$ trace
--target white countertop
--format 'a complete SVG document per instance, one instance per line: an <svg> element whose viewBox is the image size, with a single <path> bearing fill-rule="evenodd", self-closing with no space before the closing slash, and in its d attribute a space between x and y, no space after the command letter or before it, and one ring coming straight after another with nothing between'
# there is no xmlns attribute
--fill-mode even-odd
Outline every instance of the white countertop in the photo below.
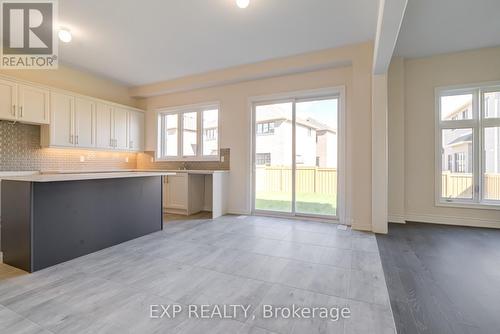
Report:
<svg viewBox="0 0 500 334"><path fill-rule="evenodd" d="M198 174L203 174L208 175L218 173L226 173L230 171L226 170L137 170L140 171L160 172L173 173L179 173Z"/></svg>
<svg viewBox="0 0 500 334"><path fill-rule="evenodd" d="M171 170L149 169L124 169L120 170L89 170L85 171L77 170L43 170L39 173L44 174L64 174L97 173L115 173L136 172L141 172L164 173L179 173L200 174L204 174L208 175L216 173L228 173L230 170Z"/></svg>
<svg viewBox="0 0 500 334"><path fill-rule="evenodd" d="M71 181L101 179L124 178L138 177L161 176L176 175L172 172L154 171L156 172L108 172L86 173L76 173L70 174L66 173L52 174L41 174L18 176L11 176L13 177L6 176L1 179L5 180L32 182L48 182Z"/></svg>
<svg viewBox="0 0 500 334"><path fill-rule="evenodd" d="M37 171L3 171L1 172L0 173L0 180L12 177L22 176L31 175L36 175L40 173Z"/></svg>

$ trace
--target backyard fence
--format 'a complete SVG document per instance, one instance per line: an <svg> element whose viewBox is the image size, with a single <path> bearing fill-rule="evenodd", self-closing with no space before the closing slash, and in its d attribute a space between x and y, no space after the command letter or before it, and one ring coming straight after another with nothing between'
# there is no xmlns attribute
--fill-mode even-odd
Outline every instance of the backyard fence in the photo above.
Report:
<svg viewBox="0 0 500 334"><path fill-rule="evenodd" d="M472 190L473 178L471 173L452 173L448 171L444 171L442 174L442 197L461 198L468 198L472 197ZM484 181L484 192L487 199L500 199L500 174L492 173L486 173Z"/></svg>
<svg viewBox="0 0 500 334"><path fill-rule="evenodd" d="M318 193L332 195L337 195L337 172L336 168L302 167L296 167L296 191L299 193ZM256 192L291 192L292 182L292 171L291 167L273 166L256 166Z"/></svg>
<svg viewBox="0 0 500 334"><path fill-rule="evenodd" d="M299 193L316 193L332 195L337 193L337 168L297 167L296 172L296 191ZM291 167L273 166L256 166L256 192L291 192L292 180L292 171ZM472 190L473 178L471 173L451 173L446 171L442 173L442 196L454 198L459 197L472 197ZM494 173L486 173L484 181L484 191L487 199L500 199L500 174Z"/></svg>

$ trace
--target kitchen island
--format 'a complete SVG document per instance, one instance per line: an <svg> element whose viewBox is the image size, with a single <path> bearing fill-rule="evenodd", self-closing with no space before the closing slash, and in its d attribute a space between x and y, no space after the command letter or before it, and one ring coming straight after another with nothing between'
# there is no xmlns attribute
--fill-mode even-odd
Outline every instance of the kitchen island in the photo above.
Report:
<svg viewBox="0 0 500 334"><path fill-rule="evenodd" d="M162 172L118 172L114 173L43 174L12 177L2 179L1 198L2 226L1 243L4 263L26 271L32 272L136 238L158 231L163 228L162 209L162 177L175 174Z"/></svg>

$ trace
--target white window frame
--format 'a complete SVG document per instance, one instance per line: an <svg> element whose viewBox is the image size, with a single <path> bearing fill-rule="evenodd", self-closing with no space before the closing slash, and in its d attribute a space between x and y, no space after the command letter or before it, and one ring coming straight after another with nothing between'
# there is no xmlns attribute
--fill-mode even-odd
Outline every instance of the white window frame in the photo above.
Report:
<svg viewBox="0 0 500 334"><path fill-rule="evenodd" d="M490 127L500 127L500 118L484 118L485 112L483 102L485 93L500 90L500 82L488 82L486 83L441 87L435 88L435 196L435 205L442 207L456 207L480 209L489 209L500 210L500 200L488 200L484 199L484 190L483 183L485 171L484 140L484 129ZM442 157L442 130L449 129L463 129L468 128L472 129L473 164L472 168L473 180L473 194L472 199L462 199L458 198L452 199L442 197L442 168L443 164ZM472 94L473 98L472 105L472 119L466 120L441 120L441 97L461 94Z"/></svg>
<svg viewBox="0 0 500 334"><path fill-rule="evenodd" d="M249 157L252 164L251 175L249 179L251 186L250 195L248 201L252 214L258 214L270 216L285 217L308 217L337 221L342 224L351 225L351 203L346 200L346 179L351 178L350 170L346 168L346 160L345 131L346 127L345 108L346 95L344 86L331 87L316 89L249 97L248 102L248 109L251 114L249 133L252 139L250 143L250 153ZM336 216L307 214L296 212L295 207L295 178L292 177L292 213L285 213L274 211L256 210L255 205L255 191L256 172L255 168L256 148L256 106L274 103L294 102L293 105L298 101L325 99L330 99L333 98L338 98L338 125L337 138L338 152L337 175L337 212ZM295 174L295 144L293 144L292 151L292 170ZM295 135L296 131L292 129L292 143L295 143ZM293 116L292 124L295 124L295 117ZM295 111L291 112L294 116Z"/></svg>
<svg viewBox="0 0 500 334"><path fill-rule="evenodd" d="M164 108L156 109L157 119L157 138L155 160L158 161L220 161L220 144L221 138L220 134L221 122L221 108L219 102L207 102L209 103L204 103ZM212 110L214 109L218 109L217 140L217 155L203 155L203 136L204 132L203 123L203 112L207 110ZM192 156L185 156L183 150L183 113L197 112L197 142L196 155ZM169 115L174 114L178 115L177 122L178 122L177 143L177 156L165 156L164 146L165 142L164 138L165 132L163 119L165 115Z"/></svg>

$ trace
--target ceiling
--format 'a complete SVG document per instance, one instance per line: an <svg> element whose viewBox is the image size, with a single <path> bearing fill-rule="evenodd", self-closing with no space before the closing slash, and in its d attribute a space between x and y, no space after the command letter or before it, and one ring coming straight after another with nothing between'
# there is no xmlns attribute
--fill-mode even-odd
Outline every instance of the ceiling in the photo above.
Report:
<svg viewBox="0 0 500 334"><path fill-rule="evenodd" d="M378 0L251 0L250 6L243 10L237 7L234 0L150 0L146 1L128 0L59 0L59 15L60 25L69 28L73 34L73 41L68 44L60 43L60 58L63 63L101 75L130 86L146 84L264 60L373 40L376 28Z"/></svg>
<svg viewBox="0 0 500 334"><path fill-rule="evenodd" d="M500 0L408 0L408 4L396 47L395 54L406 57L419 57L432 55L500 45Z"/></svg>

